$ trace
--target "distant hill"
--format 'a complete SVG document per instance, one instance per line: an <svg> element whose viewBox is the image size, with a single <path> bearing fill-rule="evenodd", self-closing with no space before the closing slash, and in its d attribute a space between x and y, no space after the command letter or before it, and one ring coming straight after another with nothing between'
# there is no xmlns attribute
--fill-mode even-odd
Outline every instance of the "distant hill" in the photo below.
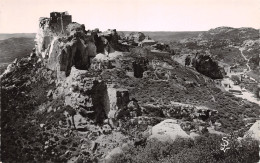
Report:
<svg viewBox="0 0 260 163"><path fill-rule="evenodd" d="M34 37L32 38L28 38L22 37L20 38L11 38L4 40L0 40L0 74L3 72L7 65L11 62L16 58L21 58L25 56L30 54L31 51L34 47Z"/></svg>
<svg viewBox="0 0 260 163"><path fill-rule="evenodd" d="M33 33L11 33L13 34L0 33L0 40L3 40L11 38L18 38L22 37L27 38L35 38L35 35L37 34Z"/></svg>
<svg viewBox="0 0 260 163"><path fill-rule="evenodd" d="M167 43L174 41L180 41L180 40L192 37L196 37L204 31L183 31L179 32L163 31L141 31L147 36L148 36L156 41ZM123 33L128 34L134 31L122 31Z"/></svg>
<svg viewBox="0 0 260 163"><path fill-rule="evenodd" d="M223 27L217 27L219 28L210 29L209 31L205 32L200 35L200 38L206 40L211 40L217 42L221 42L224 40L228 41L228 42L238 46L242 44L244 40L258 40L259 38L259 30L252 28L247 28L245 27L241 28Z"/></svg>

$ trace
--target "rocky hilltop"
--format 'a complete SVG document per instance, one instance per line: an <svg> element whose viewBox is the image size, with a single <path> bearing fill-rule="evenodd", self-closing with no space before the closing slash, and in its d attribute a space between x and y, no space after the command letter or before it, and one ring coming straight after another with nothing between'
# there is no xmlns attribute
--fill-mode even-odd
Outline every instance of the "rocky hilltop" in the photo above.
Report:
<svg viewBox="0 0 260 163"><path fill-rule="evenodd" d="M190 56L190 58L198 58L199 55L203 55L211 58L215 66L210 67L215 67L215 71L204 72L205 70L209 70L209 68L204 67L208 64L203 64L198 67L193 65L198 71L212 78L217 79L224 79L221 85L228 85L228 88L224 88L228 91L230 90L239 94L244 98L248 97L259 104L259 99L258 101L252 98L259 98L260 82L260 59L259 57L260 49L259 38L260 40L259 30L251 28L240 28L224 27L220 27L201 33L198 37L194 37L187 39L182 40L177 44L170 45L177 49L178 49L178 53L173 58L180 63L184 63L185 56ZM220 71L216 70L219 66Z"/></svg>
<svg viewBox="0 0 260 163"><path fill-rule="evenodd" d="M239 98L219 88L213 79L218 78L223 78L222 73L217 63L207 56L199 56L193 60L194 69L183 65L173 60L173 52L168 45L157 42L142 33L132 33L127 36L114 30L102 32L97 29L87 31L84 25L72 22L72 16L65 12L52 12L49 18L40 18L39 29L35 40L36 44L29 57L16 60L11 64L1 76L2 124L2 162L151 162L161 162L165 161L186 162L190 160L200 161L206 158L205 162L215 162L220 159L224 162L228 160L253 162L259 158L258 153L259 148L257 142L259 138L256 127L251 127L260 116L260 106L255 103ZM229 153L224 153L219 147L223 136L231 133L236 137L231 140L233 146Z"/></svg>

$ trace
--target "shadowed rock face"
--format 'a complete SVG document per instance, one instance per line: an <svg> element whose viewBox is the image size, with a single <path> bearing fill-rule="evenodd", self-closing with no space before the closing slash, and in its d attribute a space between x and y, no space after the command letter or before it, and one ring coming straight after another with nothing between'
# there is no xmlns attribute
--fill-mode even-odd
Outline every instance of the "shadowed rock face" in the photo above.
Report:
<svg viewBox="0 0 260 163"><path fill-rule="evenodd" d="M140 115L140 108L137 102L132 101L131 104L129 98L129 93L127 89L117 88L112 88L108 86L106 82L102 81L99 81L94 78L89 77L91 72L83 70L79 70L72 66L71 73L63 82L54 92L54 97L56 98L62 95L66 96L65 97L65 103L75 109L80 111L84 113L84 117L91 119L98 124L102 124L105 119L111 120L111 125L117 127L118 125L118 120L128 115L132 112L134 117ZM86 78L86 73L88 74ZM136 112L136 114L133 113Z"/></svg>
<svg viewBox="0 0 260 163"><path fill-rule="evenodd" d="M82 70L86 70L89 68L90 64L90 57L92 57L96 52L96 47L95 47L93 42L90 42L86 44L84 44L82 40L78 39L74 39L76 40L73 40L64 47L58 57L60 71L65 71L67 77L70 73L71 67L74 66L78 69Z"/></svg>
<svg viewBox="0 0 260 163"><path fill-rule="evenodd" d="M107 87L105 83L103 82L94 81L93 84L93 88L92 86L91 93L92 100L94 112L93 118L94 117L96 123L103 123L103 120L107 118L107 112L109 112L109 111L107 107L109 104L108 96L107 91Z"/></svg>
<svg viewBox="0 0 260 163"><path fill-rule="evenodd" d="M59 21L61 17L66 18L64 17L69 17L63 13L59 14L53 13L52 12L50 20L46 18L40 20L40 28L36 38L38 55L46 59L47 61L46 65L49 69L53 70L57 70L59 72L56 74L65 74L67 77L70 73L71 67L74 66L80 70L87 70L90 65L90 58L95 57L97 49L95 45L93 36L86 35L84 25L76 23L70 23L71 21L67 19L66 23L61 24ZM56 19L57 16L57 20L53 20L53 15ZM65 75L57 75L60 77Z"/></svg>
<svg viewBox="0 0 260 163"><path fill-rule="evenodd" d="M223 73L218 65L218 63L212 60L210 56L204 55L200 55L193 61L193 65L196 69L196 70L204 75L205 75L213 79L222 79L224 74Z"/></svg>
<svg viewBox="0 0 260 163"><path fill-rule="evenodd" d="M100 53L105 54L107 51L107 53L111 53L115 51L114 49L108 41L106 37L102 36L97 36L97 33L94 38L95 38L95 44L97 48L97 53Z"/></svg>
<svg viewBox="0 0 260 163"><path fill-rule="evenodd" d="M70 73L71 67L74 66L78 69L81 70L86 70L89 68L90 64L90 57L94 57L96 54L96 47L93 42L89 41L91 42L84 43L84 41L77 37L75 37L70 41L65 44L57 39L52 41L49 52L48 53L49 59L48 57L47 67L53 70L64 71L67 77Z"/></svg>
<svg viewBox="0 0 260 163"><path fill-rule="evenodd" d="M139 113L139 114L134 115L136 116L140 115L138 108L139 109L140 109L138 105L132 106L129 102L129 94L128 90L124 89L108 88L106 84L103 82L94 81L92 89L91 88L90 93L92 100L93 107L92 108L94 112L92 113L94 113L92 118L94 118L96 123L103 123L104 119L108 118L110 121L110 125L114 126L112 127L117 127L118 125L118 120L124 117L129 115L131 111L135 111Z"/></svg>
<svg viewBox="0 0 260 163"><path fill-rule="evenodd" d="M104 54L111 53L115 52L115 50L122 51L129 51L129 47L124 46L118 42L120 38L116 31L117 30L109 30L102 33L97 30L91 31L86 31L84 25L76 23L75 22L71 23L71 17L63 13L51 13L51 18L44 18L40 19L40 27L36 37L36 41L37 45L36 47L38 56L44 57L47 61L46 66L53 70L57 70L58 78L63 78L69 75L72 66L80 70L87 70L90 66L90 62L91 58L96 56L96 54L100 53ZM66 22L61 22L61 20L64 21Z"/></svg>
<svg viewBox="0 0 260 163"><path fill-rule="evenodd" d="M61 33L59 32L64 32L66 28L66 26L70 24L72 21L72 16L65 12L54 12L50 13L50 26L51 30L57 34Z"/></svg>
<svg viewBox="0 0 260 163"><path fill-rule="evenodd" d="M142 78L143 76L143 72L147 70L147 66L149 63L150 62L146 59L142 57L142 58L135 59L137 60L132 63L134 71L134 76L137 78Z"/></svg>
<svg viewBox="0 0 260 163"><path fill-rule="evenodd" d="M124 89L107 88L108 96L108 100L109 104L106 109L107 111L108 117L110 120L110 124L114 127L116 127L118 124L118 120L127 114L127 105L129 101L129 95L128 90Z"/></svg>
<svg viewBox="0 0 260 163"><path fill-rule="evenodd" d="M120 37L115 29L111 30L109 30L102 33L98 32L100 31L95 31L93 32L96 48L97 46L97 54L100 53L105 54L105 52L110 53L112 53L116 51L123 51L125 52L129 51L129 47L127 46L125 46L119 43L118 41L120 38Z"/></svg>

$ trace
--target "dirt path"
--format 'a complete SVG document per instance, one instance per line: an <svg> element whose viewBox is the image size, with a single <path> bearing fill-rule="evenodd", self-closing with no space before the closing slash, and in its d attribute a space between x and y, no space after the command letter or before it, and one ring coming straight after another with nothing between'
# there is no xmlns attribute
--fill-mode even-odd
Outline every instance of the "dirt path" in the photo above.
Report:
<svg viewBox="0 0 260 163"><path fill-rule="evenodd" d="M241 56L247 61L246 66L247 66L247 70L243 73L251 71L251 69L249 65L249 59L247 59L247 58L243 53L243 52L245 49L246 48L243 47L239 48L239 49L241 53Z"/></svg>
<svg viewBox="0 0 260 163"><path fill-rule="evenodd" d="M238 85L235 85L233 81L231 80L231 76L234 75L238 75L238 76L243 74L246 75L246 73L251 71L251 69L249 65L249 60L243 53L243 51L246 49L243 47L235 47L238 48L240 50L241 56L248 62L246 63L247 69L244 69L243 73L228 73L227 77L222 80L222 85L226 91L234 90L241 93L233 93L236 97L240 97L249 101L256 103L260 105L260 101L256 98L255 98L253 93L248 91L249 90L243 89ZM223 86L225 85L228 85L228 87Z"/></svg>

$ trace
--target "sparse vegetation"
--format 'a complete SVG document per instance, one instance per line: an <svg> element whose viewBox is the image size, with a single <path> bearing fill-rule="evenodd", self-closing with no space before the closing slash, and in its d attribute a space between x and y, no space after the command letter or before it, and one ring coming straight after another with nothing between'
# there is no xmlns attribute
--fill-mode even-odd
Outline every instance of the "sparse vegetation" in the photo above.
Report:
<svg viewBox="0 0 260 163"><path fill-rule="evenodd" d="M64 47L62 53L45 59L37 56L18 60L11 72L3 75L1 93L2 121L2 161L7 162L69 162L68 160L75 159L79 162L95 162L106 161L105 155L110 156L110 151L116 148L122 149L123 152L112 155L113 163L171 162L190 163L227 162L250 163L259 160L259 144L254 140L249 138L229 138L229 148L225 153L220 149L223 140L221 135L233 132L242 137L260 114L260 105L236 97L232 94L219 88L213 79L223 79L222 72L215 59L231 66L236 65L236 70L245 68L247 59L241 58L239 47L249 37L253 37L255 31L250 29L246 34L241 34L242 39L236 34L240 31L232 28L216 29L204 33L195 38L186 38L186 36L197 35L197 32L180 35L186 39L179 42L172 42L170 50L168 45L161 44L161 49L152 46L132 48L145 38L144 34L139 33L129 40L119 40L116 30L108 31L105 35L91 31L86 31L83 25L77 24L77 31L68 37L61 37L67 45L44 45L48 48L46 54L54 48ZM162 142L156 139L151 139L150 135L155 136L153 126L168 120L180 129L188 138L178 138L173 141ZM115 49L125 49L125 53L118 52L94 58L96 47L103 52ZM257 64L259 57L253 55L250 61L253 71L247 73L251 75L256 75L259 68ZM183 65L176 62L171 58L180 57L192 56L187 62L193 61L193 68L190 64ZM245 79L241 82L237 75L230 78L237 84L244 84L248 89L250 82L250 78ZM92 67L89 69L75 67L78 63ZM52 70L47 68L51 58L54 66ZM62 76L68 69L72 71L68 77ZM255 95L259 98L260 88L256 88ZM41 19L41 25L48 22L48 18ZM52 13L52 20L56 19L56 13ZM57 15L68 17L65 12ZM55 21L48 25L56 27ZM119 41L124 42L124 46L120 47ZM174 49L175 55L169 54ZM91 57L88 50L94 53ZM108 59L110 66L105 65ZM227 34L220 33L223 29ZM220 135L208 134L210 133L217 133ZM59 28L55 28L57 33ZM255 87L255 82L251 87Z"/></svg>
<svg viewBox="0 0 260 163"><path fill-rule="evenodd" d="M123 154L114 157L113 160L114 163L125 163L129 162L136 163L146 163L149 159L149 162L157 163L164 162L169 163L173 162L188 163L211 163L224 162L222 163L230 162L243 163L245 162L252 163L259 160L258 151L259 151L259 147L257 142L253 140L249 139L243 140L239 143L236 139L229 140L229 145L230 149L227 149L225 153L221 150L222 137L217 135L205 135L195 138L195 140L189 139L178 138L172 142L160 142L156 140L149 141L145 146L139 146L135 147L131 145L129 149L125 150Z"/></svg>

